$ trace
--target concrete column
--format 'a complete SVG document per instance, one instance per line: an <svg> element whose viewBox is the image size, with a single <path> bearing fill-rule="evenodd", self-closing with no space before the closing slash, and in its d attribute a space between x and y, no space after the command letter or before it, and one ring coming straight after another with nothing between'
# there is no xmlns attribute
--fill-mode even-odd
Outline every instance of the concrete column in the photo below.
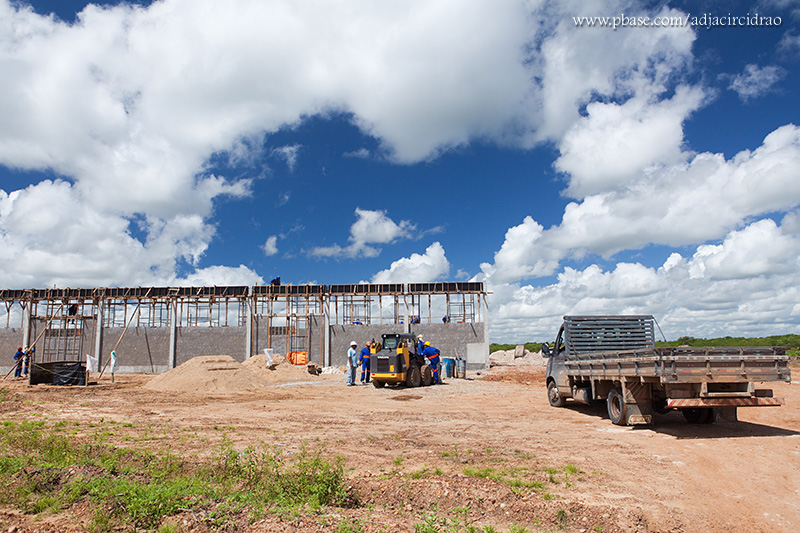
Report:
<svg viewBox="0 0 800 533"><path fill-rule="evenodd" d="M98 361L98 368L102 368L103 363L102 356L103 334L103 323L104 311L103 300L101 300L95 304L96 310L95 325L96 329L95 334L95 340L94 355Z"/></svg>
<svg viewBox="0 0 800 533"><path fill-rule="evenodd" d="M22 326L23 332L22 346L28 346L31 338L32 312L33 301L28 301L24 309L23 314L23 322Z"/></svg>
<svg viewBox="0 0 800 533"><path fill-rule="evenodd" d="M177 321L178 314L177 311L177 300L172 300L170 304L171 304L170 337L169 354L169 368L172 369L176 367L177 330L178 326Z"/></svg>
<svg viewBox="0 0 800 533"><path fill-rule="evenodd" d="M490 368L489 355L490 344L489 335L489 320L488 303L487 296L483 294L484 311L483 318L484 330L485 356L484 364L486 369Z"/></svg>
<svg viewBox="0 0 800 533"><path fill-rule="evenodd" d="M324 340L322 348L322 363L324 367L331 366L331 341L330 308L330 299L325 297L323 305L323 324L321 325L324 329Z"/></svg>
<svg viewBox="0 0 800 533"><path fill-rule="evenodd" d="M410 333L411 329L409 318L409 308L406 294L403 295L404 315L404 322L405 328L404 326L405 333Z"/></svg>
<svg viewBox="0 0 800 533"><path fill-rule="evenodd" d="M247 360L252 356L253 326L253 307L252 302L249 298L246 302L247 307L246 314L246 324L245 347L244 359Z"/></svg>

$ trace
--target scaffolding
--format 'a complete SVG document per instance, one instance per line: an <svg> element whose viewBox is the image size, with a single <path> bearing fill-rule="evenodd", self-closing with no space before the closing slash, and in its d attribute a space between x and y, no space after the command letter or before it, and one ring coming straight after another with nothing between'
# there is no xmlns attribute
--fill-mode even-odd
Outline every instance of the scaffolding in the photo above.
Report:
<svg viewBox="0 0 800 533"><path fill-rule="evenodd" d="M85 355L102 353L103 331L122 329L117 345L129 329L148 328L169 330L170 365L175 365L179 331L183 328L191 329L236 327L243 329L245 358L264 348L278 347L287 352L305 352L312 360L312 352L321 356L330 350L332 328L339 327L481 322L485 319L486 293L481 282L448 283L292 285L104 288L78 289L65 288L16 290L0 289L1 312L5 311L6 330L20 326L23 332L22 344L37 346L36 360L40 362L85 361Z"/></svg>

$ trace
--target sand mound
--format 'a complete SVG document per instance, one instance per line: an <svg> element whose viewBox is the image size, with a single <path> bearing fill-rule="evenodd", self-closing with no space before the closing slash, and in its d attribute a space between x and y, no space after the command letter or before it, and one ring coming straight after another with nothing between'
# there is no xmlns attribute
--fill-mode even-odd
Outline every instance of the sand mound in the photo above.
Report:
<svg viewBox="0 0 800 533"><path fill-rule="evenodd" d="M253 356L244 362L243 366L269 384L273 384L287 382L310 381L315 381L319 379L318 375L310 374L305 365L293 365L286 361L285 357L279 354L273 354L273 364L268 368L266 355L262 353Z"/></svg>
<svg viewBox="0 0 800 533"><path fill-rule="evenodd" d="M169 371L156 377L146 384L145 388L158 391L201 393L229 393L265 391L267 386L263 379L226 354L218 356L197 356Z"/></svg>

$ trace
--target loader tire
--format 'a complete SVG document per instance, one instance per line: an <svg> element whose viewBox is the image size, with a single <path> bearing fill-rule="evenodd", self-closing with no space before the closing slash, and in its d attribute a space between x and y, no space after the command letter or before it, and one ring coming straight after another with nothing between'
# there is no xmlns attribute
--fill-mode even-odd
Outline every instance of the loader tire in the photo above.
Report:
<svg viewBox="0 0 800 533"><path fill-rule="evenodd" d="M384 387L386 383L383 381L377 380L373 380L373 386L376 388L382 388Z"/></svg>
<svg viewBox="0 0 800 533"><path fill-rule="evenodd" d="M422 386L430 386L433 381L433 375L431 367L426 365L421 368L421 380Z"/></svg>
<svg viewBox="0 0 800 533"><path fill-rule="evenodd" d="M627 408L622 394L617 388L612 388L607 398L607 408L610 420L613 424L623 426L627 425Z"/></svg>
<svg viewBox="0 0 800 533"><path fill-rule="evenodd" d="M419 366L413 365L408 370L406 380L406 385L411 388L412 387L419 387L421 383L421 375Z"/></svg>

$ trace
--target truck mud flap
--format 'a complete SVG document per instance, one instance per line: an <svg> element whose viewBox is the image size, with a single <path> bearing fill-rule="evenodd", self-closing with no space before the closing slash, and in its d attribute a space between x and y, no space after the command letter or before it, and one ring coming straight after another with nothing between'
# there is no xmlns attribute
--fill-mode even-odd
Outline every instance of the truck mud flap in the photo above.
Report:
<svg viewBox="0 0 800 533"><path fill-rule="evenodd" d="M648 425L652 423L653 416L652 399L651 390L649 384L644 384L637 381L623 383L625 401L627 408L627 425Z"/></svg>
<svg viewBox="0 0 800 533"><path fill-rule="evenodd" d="M667 408L686 408L709 407L740 407L763 406L779 406L785 404L785 399L781 398L767 397L753 397L749 398L702 398L680 399L667 399Z"/></svg>

